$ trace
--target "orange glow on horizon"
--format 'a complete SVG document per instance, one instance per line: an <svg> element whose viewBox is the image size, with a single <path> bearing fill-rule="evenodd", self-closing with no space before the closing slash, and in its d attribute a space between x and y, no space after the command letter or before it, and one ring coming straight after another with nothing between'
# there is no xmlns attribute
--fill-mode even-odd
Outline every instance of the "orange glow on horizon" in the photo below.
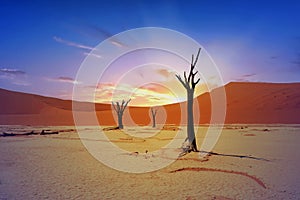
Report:
<svg viewBox="0 0 300 200"><path fill-rule="evenodd" d="M143 85L139 87L134 87L130 85L124 84L115 85L112 83L102 83L97 86L95 93L95 103L106 103L110 104L113 101L120 101L124 99L130 99L132 100L130 104L133 106L144 107L153 106L157 106L171 104L186 101L186 93L184 88L169 88L161 84L154 83L150 83ZM207 88L205 84L200 84L197 88L195 92L195 97L196 97L203 93L207 92Z"/></svg>

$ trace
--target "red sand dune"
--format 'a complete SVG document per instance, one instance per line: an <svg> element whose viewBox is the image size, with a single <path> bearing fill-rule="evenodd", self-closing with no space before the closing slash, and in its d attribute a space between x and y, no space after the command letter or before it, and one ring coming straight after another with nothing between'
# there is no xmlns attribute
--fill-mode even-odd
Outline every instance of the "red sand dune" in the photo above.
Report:
<svg viewBox="0 0 300 200"><path fill-rule="evenodd" d="M300 119L299 115L300 111L300 83L256 83L247 82L243 83L230 83L224 86L226 91L227 101L226 123L250 123L265 124L272 123L293 124L300 123ZM73 125L72 105L72 101L53 98L11 91L0 89L0 124L23 125ZM88 116L95 106L100 124L105 125L115 125L115 121L111 109L111 105L78 102L77 111ZM180 104L164 105L166 116L166 123L173 124L186 123L186 101ZM199 101L200 113L195 113L195 123L209 123L211 108L210 93L205 93L195 99L195 105ZM141 107L130 107L128 110L134 122L143 125L151 123L149 112L149 108ZM210 92L216 94L221 90L218 88ZM90 118L86 117L85 125L94 125L88 123ZM158 114L158 123L164 117ZM183 116L181 122L181 113ZM126 124L126 118L124 123Z"/></svg>
<svg viewBox="0 0 300 200"><path fill-rule="evenodd" d="M226 123L280 123L287 124L300 123L300 117L299 119L300 109L300 83L230 83L225 86L226 90L227 100L227 110Z"/></svg>

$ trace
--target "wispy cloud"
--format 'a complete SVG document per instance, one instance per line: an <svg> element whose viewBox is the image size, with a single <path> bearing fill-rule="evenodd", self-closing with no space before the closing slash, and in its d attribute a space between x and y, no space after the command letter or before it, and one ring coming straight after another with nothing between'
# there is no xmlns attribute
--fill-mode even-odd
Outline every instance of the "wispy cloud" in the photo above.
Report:
<svg viewBox="0 0 300 200"><path fill-rule="evenodd" d="M131 85L123 84L116 85L112 83L102 83L97 85L95 89L95 102L108 103L112 101L118 101L123 99L132 98L132 105L148 106L153 105L161 105L166 104L173 103L177 101L175 98L167 89L155 84L150 84L150 85L137 88Z"/></svg>
<svg viewBox="0 0 300 200"><path fill-rule="evenodd" d="M76 47L81 49L92 50L95 48L89 46L73 42L65 40L62 39L62 38L55 36L52 38L57 42L70 46Z"/></svg>
<svg viewBox="0 0 300 200"><path fill-rule="evenodd" d="M89 34L90 35L95 36L100 39L108 39L114 46L121 47L126 47L126 46L123 42L119 41L116 37L112 37L115 36L110 32L107 30L95 25L84 25L85 29Z"/></svg>
<svg viewBox="0 0 300 200"><path fill-rule="evenodd" d="M163 93L167 94L169 93L169 89L165 87L162 86L162 85L154 83L149 83L149 84L139 87L139 89L142 89L155 92L159 93Z"/></svg>
<svg viewBox="0 0 300 200"><path fill-rule="evenodd" d="M270 56L270 59L274 60L279 58L279 56Z"/></svg>
<svg viewBox="0 0 300 200"><path fill-rule="evenodd" d="M245 74L240 76L236 78L231 79L234 81L241 82L249 82L249 78L253 77L257 75L256 73L251 73L249 74Z"/></svg>
<svg viewBox="0 0 300 200"><path fill-rule="evenodd" d="M86 56L93 56L97 58L102 58L102 56L97 54L93 53L84 52L83 54Z"/></svg>
<svg viewBox="0 0 300 200"><path fill-rule="evenodd" d="M234 81L241 82L249 82L249 80L242 78L236 78L238 79L233 79Z"/></svg>
<svg viewBox="0 0 300 200"><path fill-rule="evenodd" d="M0 71L0 79L5 79L9 80L12 84L16 85L27 86L31 84L27 81L27 76L26 72L25 72L21 70L17 69L1 68Z"/></svg>
<svg viewBox="0 0 300 200"><path fill-rule="evenodd" d="M168 69L162 68L161 69L157 69L156 72L162 76L166 78L169 78L170 76L174 77L175 73L176 72Z"/></svg>
<svg viewBox="0 0 300 200"><path fill-rule="evenodd" d="M296 59L295 61L291 61L290 63L295 65L300 66L300 60L297 61Z"/></svg>
<svg viewBox="0 0 300 200"><path fill-rule="evenodd" d="M252 74L247 74L241 76L244 78L252 77L258 75L255 73L250 73Z"/></svg>
<svg viewBox="0 0 300 200"><path fill-rule="evenodd" d="M109 39L111 43L112 44L118 47L124 47L126 46L122 43L114 39L111 38Z"/></svg>
<svg viewBox="0 0 300 200"><path fill-rule="evenodd" d="M297 65L295 66L300 67L300 52L298 52L297 54L296 52L295 59L290 62L292 64Z"/></svg>
<svg viewBox="0 0 300 200"><path fill-rule="evenodd" d="M23 71L17 69L13 69L4 68L0 69L0 73L3 74L18 75L23 75L27 74Z"/></svg>
<svg viewBox="0 0 300 200"><path fill-rule="evenodd" d="M81 83L77 81L70 77L60 76L62 77L52 78L44 78L48 81L60 82L65 83L75 84L79 84Z"/></svg>
<svg viewBox="0 0 300 200"><path fill-rule="evenodd" d="M154 65L152 65L135 70L135 75L142 78L141 80L143 80L151 75L151 80L155 82L165 82L166 80L173 79L175 76L175 71L171 69L153 64Z"/></svg>
<svg viewBox="0 0 300 200"><path fill-rule="evenodd" d="M288 62L293 65L293 69L298 71L300 66L300 36L297 36L292 39L294 39L293 42L293 56L292 54L293 58Z"/></svg>
<svg viewBox="0 0 300 200"><path fill-rule="evenodd" d="M240 76L240 77L233 79L234 81L241 82L249 82L249 79L247 79L253 77L257 75L256 73L252 73L250 74L245 74Z"/></svg>
<svg viewBox="0 0 300 200"><path fill-rule="evenodd" d="M102 35L102 37L106 38L105 39L109 38L109 40L111 43L112 44L118 47L125 47L126 45L120 41L118 40L114 37L113 38L113 34L106 30L100 27L96 26L90 26L90 28L95 30L98 33Z"/></svg>

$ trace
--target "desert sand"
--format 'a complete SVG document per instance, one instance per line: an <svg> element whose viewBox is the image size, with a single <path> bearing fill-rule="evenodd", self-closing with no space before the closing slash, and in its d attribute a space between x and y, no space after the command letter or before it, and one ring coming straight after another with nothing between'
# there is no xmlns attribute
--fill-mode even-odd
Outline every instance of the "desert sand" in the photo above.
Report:
<svg viewBox="0 0 300 200"><path fill-rule="evenodd" d="M299 83L230 83L225 86L227 103L226 124L216 145L207 157L199 157L199 152L192 152L179 158L181 145L186 137L186 102L159 107L156 123L163 124L156 129L151 128L151 118L148 108L129 106L124 115L125 130L107 130L99 133L98 121L103 129L117 125L110 105L78 102L76 110L72 110L72 101L10 91L0 89L0 132L20 134L16 136L0 137L0 199L220 199L300 199L300 193L300 158L299 154L300 108ZM200 114L195 112L195 122L197 130L197 143L200 148L210 123L211 111L211 95L218 95L219 88L196 97L194 103L199 105ZM93 144L97 151L116 167L110 168L107 163L101 162L85 147L87 143ZM83 116L80 127L74 127L73 111ZM23 133L39 133L43 130L60 133L52 135L19 135ZM130 169L146 170L149 165L158 170L142 173L130 173ZM91 123L90 116L96 116L96 123ZM162 163L171 163L161 168L157 167ZM112 149L107 144L113 144ZM174 141L175 145L168 146ZM92 112L95 108L96 115ZM127 116L131 116L131 122ZM121 153L114 149L120 149Z"/></svg>
<svg viewBox="0 0 300 200"><path fill-rule="evenodd" d="M300 159L299 155L300 125L243 125L226 125L218 142L213 150L214 154L200 159L197 152L193 152L175 160L172 164L156 171L138 174L122 172L108 167L97 160L88 152L81 142L75 128L71 126L1 126L1 132L20 133L34 130L38 132L44 129L59 131L59 135L42 135L7 137L0 137L1 155L0 166L0 199L220 199L300 199L300 193ZM155 149L163 148L170 141L178 130L179 137L182 141L186 138L185 127L169 126L160 132L153 134L153 129L144 126L132 127L127 126L123 132L119 130L104 131L112 143L129 152L117 156L134 159L151 159L151 155ZM201 145L207 126L199 126L197 136L199 146ZM97 131L97 127L81 127L84 132ZM104 141L96 141L99 145L103 145ZM144 150L148 150L147 155Z"/></svg>

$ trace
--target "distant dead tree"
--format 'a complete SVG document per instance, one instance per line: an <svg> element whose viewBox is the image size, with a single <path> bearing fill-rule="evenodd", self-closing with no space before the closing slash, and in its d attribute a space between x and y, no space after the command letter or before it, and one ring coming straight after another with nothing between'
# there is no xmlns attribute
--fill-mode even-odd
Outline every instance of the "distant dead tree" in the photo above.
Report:
<svg viewBox="0 0 300 200"><path fill-rule="evenodd" d="M117 102L113 103L115 102L112 102L112 105L118 116L118 127L119 129L123 129L123 123L122 119L124 111L128 104L131 100L130 98L129 100L125 102L125 100L121 100L123 101L121 103Z"/></svg>
<svg viewBox="0 0 300 200"><path fill-rule="evenodd" d="M152 121L153 125L152 126L154 129L156 126L156 116L158 109L158 108L153 107L149 108L151 109Z"/></svg>
<svg viewBox="0 0 300 200"><path fill-rule="evenodd" d="M190 67L189 75L187 77L186 72L185 70L184 73L184 80L182 79L180 75L176 75L177 78L182 85L183 85L187 92L187 122L188 120L187 129L187 139L189 143L188 147L189 148L185 149L185 153L187 153L193 151L198 152L194 128L193 104L194 95L194 91L197 84L199 83L200 79L195 80L195 76L198 72L199 71L193 72L193 71L198 60L199 55L201 50L201 48L199 48L195 61L194 60L194 55L192 55L192 59Z"/></svg>

